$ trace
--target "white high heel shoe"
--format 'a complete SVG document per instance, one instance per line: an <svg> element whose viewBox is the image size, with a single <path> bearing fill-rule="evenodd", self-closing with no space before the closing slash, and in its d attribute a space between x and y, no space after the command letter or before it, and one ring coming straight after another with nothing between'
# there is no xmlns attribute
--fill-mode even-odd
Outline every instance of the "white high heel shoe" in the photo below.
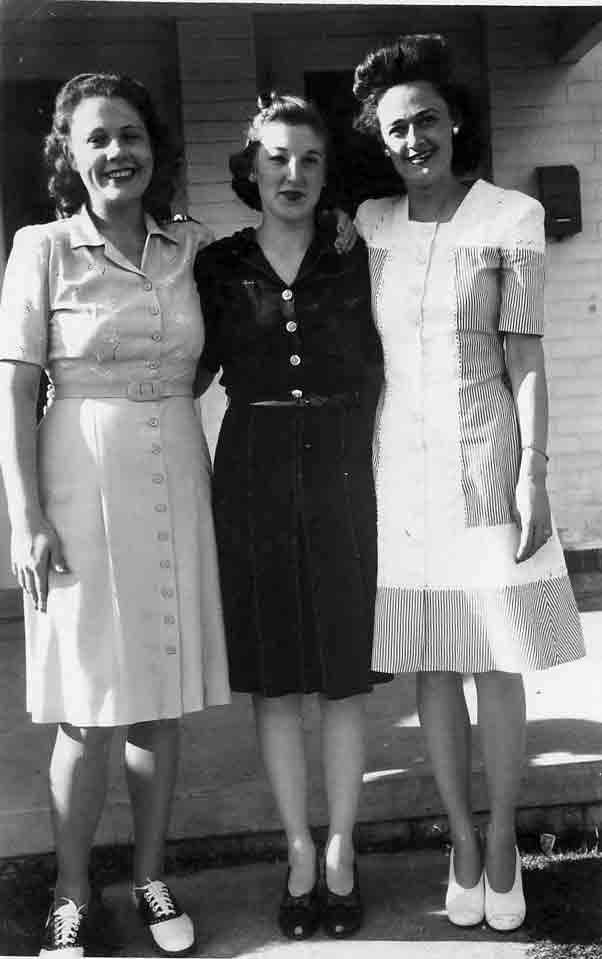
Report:
<svg viewBox="0 0 602 959"><path fill-rule="evenodd" d="M485 913L485 895L483 873L475 886L468 888L462 886L456 881L454 866L454 852L453 847L450 854L449 874L445 905L449 920L456 926L472 926L482 923Z"/></svg>
<svg viewBox="0 0 602 959"><path fill-rule="evenodd" d="M511 931L517 929L524 921L526 914L526 904L523 891L520 856L517 848L515 848L515 876L512 888L507 893L499 893L492 889L488 880L486 870L484 870L485 904L485 918L489 926L498 931Z"/></svg>

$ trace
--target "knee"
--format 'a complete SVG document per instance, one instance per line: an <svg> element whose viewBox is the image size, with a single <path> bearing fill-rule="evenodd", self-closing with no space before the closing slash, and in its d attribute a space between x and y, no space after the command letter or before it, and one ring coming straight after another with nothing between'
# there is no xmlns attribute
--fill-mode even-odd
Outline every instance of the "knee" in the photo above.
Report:
<svg viewBox="0 0 602 959"><path fill-rule="evenodd" d="M302 716L303 706L303 697L299 694L291 694L278 697L268 697L257 695L253 695L253 703L255 712L258 717L266 718L277 717L289 718Z"/></svg>
<svg viewBox="0 0 602 959"><path fill-rule="evenodd" d="M61 723L59 727L59 735L57 738L65 740L70 744L78 745L89 751L105 749L109 747L112 740L115 729L114 727L79 727L66 723Z"/></svg>
<svg viewBox="0 0 602 959"><path fill-rule="evenodd" d="M418 691L424 691L450 689L462 686L462 674L448 671L429 671L427 672L418 672L416 675L416 683Z"/></svg>
<svg viewBox="0 0 602 959"><path fill-rule="evenodd" d="M178 735L179 727L179 720L175 719L164 719L137 723L129 726L127 732L127 742L142 748L151 748L158 742L170 739Z"/></svg>
<svg viewBox="0 0 602 959"><path fill-rule="evenodd" d="M357 717L363 717L365 711L366 697L364 694L360 694L339 699L330 699L320 695L320 710L323 716L343 719L348 716L351 720Z"/></svg>
<svg viewBox="0 0 602 959"><path fill-rule="evenodd" d="M487 672L479 673L474 674L475 684L478 692L486 691L492 694L507 695L522 691L523 687L523 679L521 673L513 673L498 671L491 671Z"/></svg>

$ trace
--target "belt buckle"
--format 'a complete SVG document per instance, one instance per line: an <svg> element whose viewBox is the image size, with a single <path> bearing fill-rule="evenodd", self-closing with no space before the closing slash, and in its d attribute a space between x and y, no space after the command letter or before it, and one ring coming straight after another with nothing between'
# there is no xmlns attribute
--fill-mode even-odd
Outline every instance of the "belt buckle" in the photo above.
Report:
<svg viewBox="0 0 602 959"><path fill-rule="evenodd" d="M152 381L132 381L128 384L126 393L128 399L134 402L154 402L161 398L161 385L160 381Z"/></svg>

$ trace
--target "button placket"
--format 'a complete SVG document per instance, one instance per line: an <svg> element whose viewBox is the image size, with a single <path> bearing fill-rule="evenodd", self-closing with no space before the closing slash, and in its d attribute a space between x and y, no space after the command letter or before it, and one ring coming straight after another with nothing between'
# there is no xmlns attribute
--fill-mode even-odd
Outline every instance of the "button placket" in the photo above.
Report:
<svg viewBox="0 0 602 959"><path fill-rule="evenodd" d="M169 492L167 488L167 475L163 445L160 432L160 420L158 416L152 416L147 421L150 428L150 435L147 448L150 462L150 480L160 498L153 502L153 529L157 559L157 574L156 587L159 600L158 614L160 618L159 637L159 646L165 656L176 657L179 651L179 628L177 612L177 596L173 547L173 533L169 503ZM179 681L179 667L176 675L171 668L165 678L165 683L170 686Z"/></svg>
<svg viewBox="0 0 602 959"><path fill-rule="evenodd" d="M289 360L290 366L295 367L300 366L302 362L301 351L301 343L298 326L295 304L295 297L293 291L289 288L285 288L281 294L281 309L284 321L284 329L289 339L288 343L290 351Z"/></svg>

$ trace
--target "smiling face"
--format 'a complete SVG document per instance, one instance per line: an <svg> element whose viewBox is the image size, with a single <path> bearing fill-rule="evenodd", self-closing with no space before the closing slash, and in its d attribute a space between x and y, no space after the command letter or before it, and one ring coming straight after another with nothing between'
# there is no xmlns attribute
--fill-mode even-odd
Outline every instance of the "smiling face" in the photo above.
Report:
<svg viewBox="0 0 602 959"><path fill-rule="evenodd" d="M429 82L417 82L397 85L387 90L378 103L377 114L382 138L396 171L404 180L409 190L414 185L429 185L449 176L452 168L452 129L454 122L446 102Z"/></svg>
<svg viewBox="0 0 602 959"><path fill-rule="evenodd" d="M261 139L255 156L253 170L260 196L263 215L290 222L296 222L311 219L326 181L326 146L321 136L308 125L292 125L279 121L267 122L261 132Z"/></svg>
<svg viewBox="0 0 602 959"><path fill-rule="evenodd" d="M116 97L89 97L81 101L73 111L69 141L73 168L78 172L88 193L92 210L100 215L105 215L112 207L133 204L141 204L143 195L151 181L154 164L152 147L146 126L138 111L124 99Z"/></svg>

